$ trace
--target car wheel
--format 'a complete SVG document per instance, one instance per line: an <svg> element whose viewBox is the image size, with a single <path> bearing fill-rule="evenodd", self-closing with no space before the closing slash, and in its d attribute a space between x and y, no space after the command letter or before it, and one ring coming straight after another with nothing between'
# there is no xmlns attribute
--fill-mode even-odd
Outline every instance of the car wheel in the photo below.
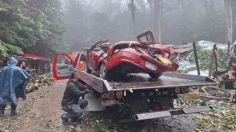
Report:
<svg viewBox="0 0 236 132"><path fill-rule="evenodd" d="M159 77L163 74L160 73L156 74L152 73L149 73L150 77L153 79L159 79Z"/></svg>
<svg viewBox="0 0 236 132"><path fill-rule="evenodd" d="M98 77L99 76L101 78L105 79L106 77L106 71L105 64L103 62L99 67Z"/></svg>

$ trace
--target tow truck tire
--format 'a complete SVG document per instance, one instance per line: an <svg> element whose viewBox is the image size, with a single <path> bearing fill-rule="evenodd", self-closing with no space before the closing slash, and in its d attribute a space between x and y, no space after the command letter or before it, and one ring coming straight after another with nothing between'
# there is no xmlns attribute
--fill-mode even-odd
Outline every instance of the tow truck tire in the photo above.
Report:
<svg viewBox="0 0 236 132"><path fill-rule="evenodd" d="M161 109L162 110L167 110L173 108L173 98L167 97L162 97L158 98L158 101L157 102Z"/></svg>
<svg viewBox="0 0 236 132"><path fill-rule="evenodd" d="M149 73L149 76L153 79L159 79L159 77L163 74L159 73L160 74Z"/></svg>

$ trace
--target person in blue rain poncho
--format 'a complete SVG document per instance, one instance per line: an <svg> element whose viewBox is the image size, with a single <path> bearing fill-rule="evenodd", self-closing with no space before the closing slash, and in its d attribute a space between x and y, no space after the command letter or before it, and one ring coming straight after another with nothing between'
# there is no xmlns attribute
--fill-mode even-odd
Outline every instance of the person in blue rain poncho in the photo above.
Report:
<svg viewBox="0 0 236 132"><path fill-rule="evenodd" d="M0 69L0 115L3 115L5 110L6 105L11 105L11 115L16 115L17 100L18 96L16 94L16 88L20 85L24 83L28 80L30 79L31 75L25 70L17 66L16 66L18 62L14 57L11 57L8 61L6 66ZM23 88L22 91L24 91Z"/></svg>

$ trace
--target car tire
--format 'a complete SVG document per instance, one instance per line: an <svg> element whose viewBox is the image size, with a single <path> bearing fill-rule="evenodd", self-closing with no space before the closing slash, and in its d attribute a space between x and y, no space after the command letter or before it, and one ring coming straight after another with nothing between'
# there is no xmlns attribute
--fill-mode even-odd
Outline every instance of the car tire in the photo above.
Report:
<svg viewBox="0 0 236 132"><path fill-rule="evenodd" d="M152 73L149 73L149 76L153 79L159 79L159 77L163 74L160 73L156 74Z"/></svg>
<svg viewBox="0 0 236 132"><path fill-rule="evenodd" d="M105 65L104 63L101 63L99 67L98 76L99 77L105 79L107 78L106 70Z"/></svg>

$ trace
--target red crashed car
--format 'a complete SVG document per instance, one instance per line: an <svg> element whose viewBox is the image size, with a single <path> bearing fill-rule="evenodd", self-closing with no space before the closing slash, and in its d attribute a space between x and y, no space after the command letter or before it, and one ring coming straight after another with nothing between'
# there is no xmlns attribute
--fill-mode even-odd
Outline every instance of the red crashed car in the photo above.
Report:
<svg viewBox="0 0 236 132"><path fill-rule="evenodd" d="M178 66L174 61L174 59L177 58L176 54L174 58L171 57L174 53L170 47L160 44L156 44L150 31L142 34L137 37L139 41L121 41L114 44L109 43L107 40L99 42L92 46L87 52L86 63L87 67L87 71L96 75L102 78L110 79L114 77L122 77L130 73L148 73L151 78L157 79L163 72L168 71L177 71Z"/></svg>

